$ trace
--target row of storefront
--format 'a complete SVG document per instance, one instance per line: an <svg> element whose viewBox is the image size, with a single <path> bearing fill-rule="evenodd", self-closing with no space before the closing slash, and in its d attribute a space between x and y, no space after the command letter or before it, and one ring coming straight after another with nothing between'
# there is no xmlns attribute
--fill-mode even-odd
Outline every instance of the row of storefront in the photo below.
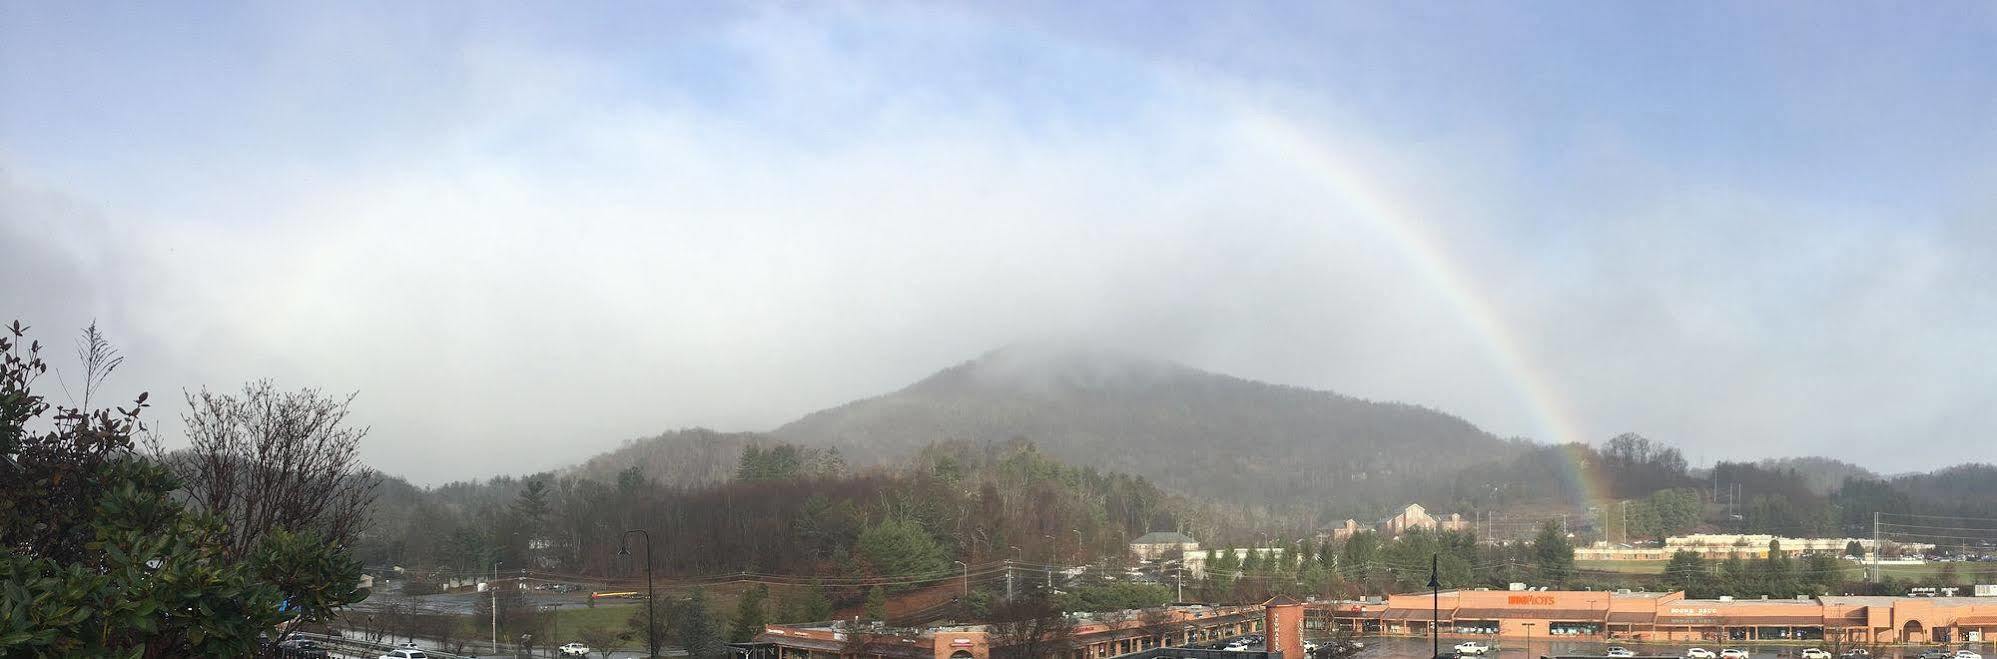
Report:
<svg viewBox="0 0 1997 659"><path fill-rule="evenodd" d="M888 629L838 623L806 625L771 625L750 644L745 644L737 654L751 654L760 659L987 659L994 639L1005 634L989 625L940 626L923 629ZM1048 659L1098 659L1140 652L1159 647L1202 643L1264 631L1265 607L1257 605L1193 605L1168 606L1162 619L1148 620L1131 611L1120 615L1076 618L1057 652L1050 652Z"/></svg>
<svg viewBox="0 0 1997 659"><path fill-rule="evenodd" d="M1516 591L1472 590L1390 596L1381 602L1273 601L1259 605L1173 605L1159 615L1134 612L1076 618L1057 646L1044 651L1045 659L1103 659L1169 646L1179 646L1266 632L1272 647L1294 646L1305 637L1326 637L1342 631L1366 635L1427 636L1432 629L1448 637L1569 638L1608 640L1721 642L1834 640L1852 643L1988 643L1997 640L1997 598L1841 596L1778 600L1686 599L1682 592ZM996 638L1005 635L988 624L892 630L840 623L771 626L752 643L737 647L745 659L989 659Z"/></svg>
<svg viewBox="0 0 1997 659"><path fill-rule="evenodd" d="M1432 626L1450 636L1571 637L1641 640L1728 641L1837 639L1865 643L1979 643L1997 639L1997 598L1832 596L1802 599L1686 599L1681 591L1665 593L1574 591L1480 591L1395 595L1382 602L1314 603L1307 608L1307 627L1327 633L1336 628L1365 634L1428 635Z"/></svg>

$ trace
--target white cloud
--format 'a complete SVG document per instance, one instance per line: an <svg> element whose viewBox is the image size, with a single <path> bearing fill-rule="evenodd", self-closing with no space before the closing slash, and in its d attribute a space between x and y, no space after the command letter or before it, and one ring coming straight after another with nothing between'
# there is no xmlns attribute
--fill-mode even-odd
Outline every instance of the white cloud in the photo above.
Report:
<svg viewBox="0 0 1997 659"><path fill-rule="evenodd" d="M1045 336L1086 336L1225 372L1443 408L1504 434L1543 433L1460 316L1378 228L1236 132L1251 117L1285 116L1339 147L1421 222L1518 335L1593 437L1634 429L1718 458L1757 447L1816 453L1833 440L1895 467L1953 460L1906 456L1876 437L1925 432L1960 453L1977 445L1958 429L1988 427L1989 374L1963 373L1958 356L1989 354L1974 337L1989 323L1990 295L1961 269L1974 253L1865 209L1833 211L1794 199L1739 193L1655 163L1606 135L1589 157L1608 165L1561 202L1570 217L1548 229L1515 183L1545 186L1516 141L1469 130L1412 143L1344 117L1329 94L1158 65L1126 55L912 9L878 21L834 9L807 15L764 13L719 31L674 33L726 70L705 81L660 77L658 63L473 30L444 44L386 38L350 69L337 64L342 24L291 45L276 62L310 62L325 80L355 81L406 56L421 64L368 91L425 89L418 97L339 98L344 104L403 107L313 138L310 127L264 117L257 136L300 138L216 151L189 146L194 167L149 192L31 180L0 192L7 253L34 254L0 302L57 329L107 315L135 365L131 384L160 392L274 376L286 385L360 391L357 417L375 427L365 458L425 482L558 466L626 438L684 425L764 429L816 408L884 391L1008 341ZM297 108L334 94L298 80L268 84L262 108ZM1040 62L957 71L953 66L1029 47ZM47 156L7 155L25 180ZM1114 93L1061 88L1089 80L1111 80ZM1065 66L1087 74L1041 79Z"/></svg>

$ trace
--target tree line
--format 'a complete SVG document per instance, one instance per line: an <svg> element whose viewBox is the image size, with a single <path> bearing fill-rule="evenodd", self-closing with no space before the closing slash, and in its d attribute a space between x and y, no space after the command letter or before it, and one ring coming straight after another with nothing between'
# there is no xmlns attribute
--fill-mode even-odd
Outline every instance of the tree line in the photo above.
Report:
<svg viewBox="0 0 1997 659"><path fill-rule="evenodd" d="M362 433L343 424L347 401L309 390L285 393L266 383L252 383L240 394L189 393L183 418L192 448L169 456L142 438L150 396L141 392L126 405L96 406L123 359L93 324L77 340L77 369L61 384L71 403L57 404L46 393L44 346L17 320L0 333L0 613L0 656L243 656L255 649L264 633L281 638L303 625L328 621L339 607L364 598L360 564L346 552L372 494L372 475L353 460L353 448Z"/></svg>

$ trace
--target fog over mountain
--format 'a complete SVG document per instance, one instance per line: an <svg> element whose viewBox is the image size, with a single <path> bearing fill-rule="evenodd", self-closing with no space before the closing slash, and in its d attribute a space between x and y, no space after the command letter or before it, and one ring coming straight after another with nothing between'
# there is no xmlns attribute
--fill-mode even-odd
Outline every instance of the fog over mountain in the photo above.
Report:
<svg viewBox="0 0 1997 659"><path fill-rule="evenodd" d="M1986 454L1997 420L1997 321L1997 74L1997 8L1743 5L1524 12L1499 4L1414 13L1391 5L644 5L591 15L550 6L333 4L304 7L7 3L0 21L0 321L22 319L54 346L94 319L129 357L111 388L153 392L155 429L175 445L178 392L272 377L282 386L358 392L352 420L372 427L364 459L424 483L554 468L667 428L769 431L811 412L891 391L1003 344L1068 337L1213 373L1407 406L1158 371L1162 388L1125 390L1106 401L1170 452L1231 438L1210 402L1262 391L1270 441L1301 451L1322 435L1384 443L1362 418L1416 419L1439 436L1598 442L1631 430L1682 448L1693 462L1827 453L1882 473L1923 470ZM947 378L813 422L843 433L879 421L882 445L905 443L922 427L999 435L1009 408L968 407L971 382ZM1076 409L1089 390L1064 386L1051 398L1015 386L996 401L1072 421L1011 431L1062 433L1080 452L1111 425ZM963 404L964 419L893 413L896 399Z"/></svg>
<svg viewBox="0 0 1997 659"><path fill-rule="evenodd" d="M1240 501L1308 501L1311 497L1368 490L1384 497L1420 475L1443 473L1512 453L1506 443L1459 418L1411 405L1368 401L1326 392L1254 382L1086 345L1037 343L1009 346L943 371L896 392L817 412L774 430L774 437L799 443L836 446L862 460L876 461L908 455L923 445L940 440L962 440L982 444L1024 437L1065 462L1142 475L1176 491Z"/></svg>

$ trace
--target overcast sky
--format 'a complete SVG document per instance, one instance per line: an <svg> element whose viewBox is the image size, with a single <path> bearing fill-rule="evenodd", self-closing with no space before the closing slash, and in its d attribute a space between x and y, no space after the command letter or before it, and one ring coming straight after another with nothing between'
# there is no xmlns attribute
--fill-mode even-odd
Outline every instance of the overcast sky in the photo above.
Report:
<svg viewBox="0 0 1997 659"><path fill-rule="evenodd" d="M369 462L422 483L564 466L629 438L687 425L762 431L816 409L887 391L1008 342L1081 337L1231 375L1439 407L1501 435L1597 441L1629 430L1684 447L1693 460L1821 453L1891 472L1990 457L1997 423L1997 7L1987 3L1196 3L904 4L530 3L119 4L0 3L0 315L22 318L65 352L73 331L96 318L130 358L116 388L152 391L171 442L180 389L237 387L251 378L358 393L354 418L374 428L363 451Z"/></svg>

